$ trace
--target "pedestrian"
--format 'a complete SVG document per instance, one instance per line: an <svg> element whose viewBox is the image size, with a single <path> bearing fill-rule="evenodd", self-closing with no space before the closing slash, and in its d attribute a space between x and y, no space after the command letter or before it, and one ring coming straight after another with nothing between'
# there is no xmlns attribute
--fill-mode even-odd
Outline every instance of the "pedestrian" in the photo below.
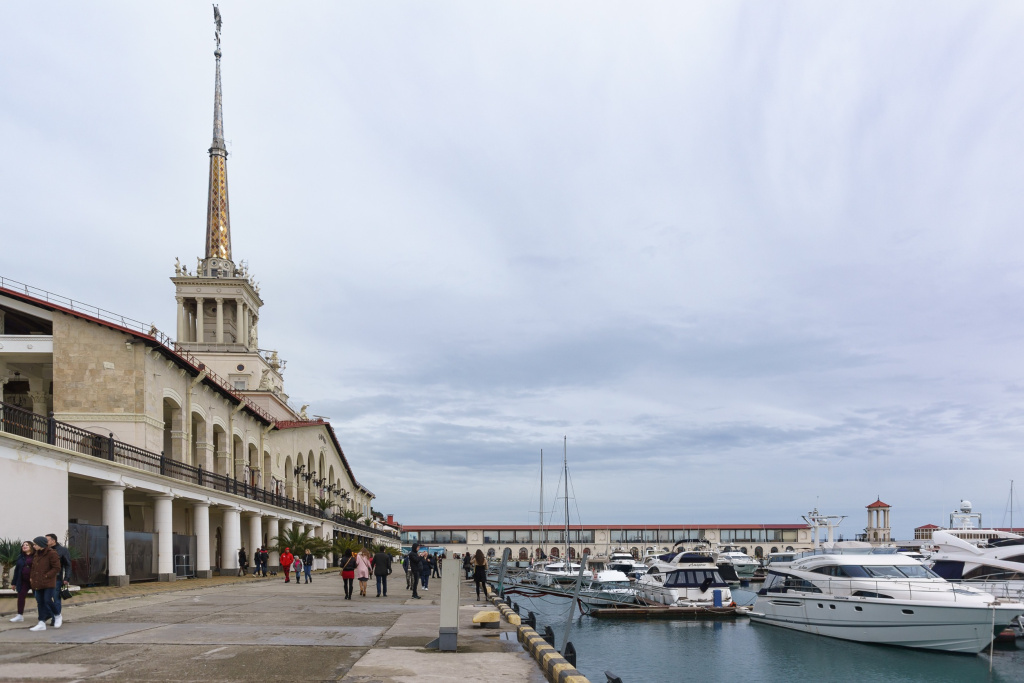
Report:
<svg viewBox="0 0 1024 683"><path fill-rule="evenodd" d="M392 571L392 562L391 555L385 552L383 548L374 555L372 560L373 570L376 581L377 594L376 597L387 597L387 578Z"/></svg>
<svg viewBox="0 0 1024 683"><path fill-rule="evenodd" d="M431 578L440 578L439 568L440 566L440 560L438 554L434 554L430 556L431 568Z"/></svg>
<svg viewBox="0 0 1024 683"><path fill-rule="evenodd" d="M27 594L31 587L30 582L31 569L34 559L34 552L32 543L26 541L21 544L21 553L15 563L12 573L12 579L13 587L17 595L17 614L9 621L14 622L22 622Z"/></svg>
<svg viewBox="0 0 1024 683"><path fill-rule="evenodd" d="M239 549L238 554L238 571L237 576L244 576L247 572L248 561L244 546Z"/></svg>
<svg viewBox="0 0 1024 683"><path fill-rule="evenodd" d="M265 546L261 546L259 554L261 562L262 572L262 577L267 577L269 557L269 553L266 549Z"/></svg>
<svg viewBox="0 0 1024 683"><path fill-rule="evenodd" d="M296 579L296 584L297 586L300 582L301 575L303 564L301 557L295 554L293 564L293 568Z"/></svg>
<svg viewBox="0 0 1024 683"><path fill-rule="evenodd" d="M423 551L421 554L421 569L420 573L422 586L423 590L427 590L432 566L430 560L430 555L428 551Z"/></svg>
<svg viewBox="0 0 1024 683"><path fill-rule="evenodd" d="M303 560L305 581L307 584L312 582L311 573L314 558L310 550L307 548L304 553Z"/></svg>
<svg viewBox="0 0 1024 683"><path fill-rule="evenodd" d="M465 575L466 580L470 580L472 571L472 560L471 555L468 551L463 554L463 568Z"/></svg>
<svg viewBox="0 0 1024 683"><path fill-rule="evenodd" d="M410 552L407 557L408 573L413 599L421 599L417 592L417 585L421 568L421 559L419 553L419 547L418 543L413 543Z"/></svg>
<svg viewBox="0 0 1024 683"><path fill-rule="evenodd" d="M283 572L285 576L285 583L289 583L290 579L289 574L294 557L290 552L290 548L286 547L280 557L280 561Z"/></svg>
<svg viewBox="0 0 1024 683"><path fill-rule="evenodd" d="M57 578L61 570L61 565L58 553L53 549L49 547L45 536L38 536L33 541L34 556L30 576L30 584L36 599L38 614L38 623L28 630L35 631L46 631L46 620L53 618L55 628L61 628L62 620L59 603L55 603L56 584Z"/></svg>
<svg viewBox="0 0 1024 683"><path fill-rule="evenodd" d="M405 574L406 588L408 591L410 588L410 576L409 563L408 556L404 555L403 554L400 565L402 566L404 574Z"/></svg>
<svg viewBox="0 0 1024 683"><path fill-rule="evenodd" d="M353 589L353 584L357 562L351 549L348 549L344 552L341 564L341 573L344 583L344 589L345 595L344 599L351 600Z"/></svg>
<svg viewBox="0 0 1024 683"><path fill-rule="evenodd" d="M366 590L371 568L371 557L369 553L365 548L361 548L356 558L356 577L359 581L360 589L360 596L366 597Z"/></svg>
<svg viewBox="0 0 1024 683"><path fill-rule="evenodd" d="M474 573L473 577L478 601L480 600L481 589L483 589L484 597L487 597L486 581L487 565L487 561L482 550L478 549L475 554L473 561Z"/></svg>
<svg viewBox="0 0 1024 683"><path fill-rule="evenodd" d="M61 570L56 580L56 584L55 601L58 613L62 613L62 601L61 590L69 584L71 576L71 558L68 549L64 546L58 543L57 536L51 533L46 535L48 546L57 552L61 563Z"/></svg>

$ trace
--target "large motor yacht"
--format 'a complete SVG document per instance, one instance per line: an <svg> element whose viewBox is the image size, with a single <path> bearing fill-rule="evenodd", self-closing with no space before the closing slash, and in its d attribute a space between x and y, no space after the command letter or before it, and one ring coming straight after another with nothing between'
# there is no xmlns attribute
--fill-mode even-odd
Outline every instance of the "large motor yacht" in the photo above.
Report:
<svg viewBox="0 0 1024 683"><path fill-rule="evenodd" d="M757 560L742 552L733 548L726 547L723 551L718 554L717 563L720 568L726 564L730 565L740 579L749 579L753 577L760 564Z"/></svg>
<svg viewBox="0 0 1024 683"><path fill-rule="evenodd" d="M553 561L537 563L529 570L529 575L538 586L552 586L576 583L580 573L580 564L572 560L567 563L561 559Z"/></svg>
<svg viewBox="0 0 1024 683"><path fill-rule="evenodd" d="M978 653L990 644L994 636L993 626L999 632L1024 612L1024 604L997 599L992 594L948 582L914 559L898 554L895 548L875 548L867 543L848 541L825 544L822 548L803 554L789 563L769 567L767 579L750 614L752 621L843 639L871 643L966 653Z"/></svg>
<svg viewBox="0 0 1024 683"><path fill-rule="evenodd" d="M618 570L612 569L594 569L590 572L584 574L579 595L580 601L592 607L602 607L626 604L634 604L636 600L636 592L634 584L626 574Z"/></svg>
<svg viewBox="0 0 1024 683"><path fill-rule="evenodd" d="M730 589L711 556L694 553L680 553L672 558L673 562L659 562L650 567L647 574L642 575L637 582L637 589L646 600L670 606L691 607L703 607L728 605L733 601Z"/></svg>
<svg viewBox="0 0 1024 683"><path fill-rule="evenodd" d="M632 554L621 549L616 549L610 553L606 565L607 569L612 570L619 571L629 576L636 574L646 572L647 566L642 562L635 559Z"/></svg>
<svg viewBox="0 0 1024 683"><path fill-rule="evenodd" d="M935 531L932 537L933 550L930 558L932 570L947 580L967 584L1000 597L1021 600L1024 596L1024 536L1003 532L1002 537L992 539L987 542L971 543L947 531Z"/></svg>

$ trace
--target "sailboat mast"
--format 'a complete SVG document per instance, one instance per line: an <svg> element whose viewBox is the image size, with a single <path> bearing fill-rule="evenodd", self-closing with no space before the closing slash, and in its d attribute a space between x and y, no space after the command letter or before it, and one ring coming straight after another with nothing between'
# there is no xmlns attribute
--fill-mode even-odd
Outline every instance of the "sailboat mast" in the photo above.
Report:
<svg viewBox="0 0 1024 683"><path fill-rule="evenodd" d="M563 466L564 488L565 522L565 543L564 564L567 574L569 570L569 528L570 524L569 513L568 485L567 470L567 437L563 436Z"/></svg>
<svg viewBox="0 0 1024 683"><path fill-rule="evenodd" d="M1010 528L1011 534L1014 530L1013 519L1013 496L1014 482L1015 481L1011 480L1010 497Z"/></svg>
<svg viewBox="0 0 1024 683"><path fill-rule="evenodd" d="M540 454L541 473L540 474L540 492L539 515L539 532L538 547L543 555L543 546L545 541L544 534L544 509L543 474L544 470L543 463L543 449L541 449ZM537 557L536 560L540 561L542 557Z"/></svg>

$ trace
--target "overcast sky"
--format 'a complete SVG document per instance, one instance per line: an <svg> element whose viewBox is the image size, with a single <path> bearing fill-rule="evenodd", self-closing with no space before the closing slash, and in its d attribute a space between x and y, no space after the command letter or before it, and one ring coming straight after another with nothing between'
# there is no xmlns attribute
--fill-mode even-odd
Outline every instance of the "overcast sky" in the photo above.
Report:
<svg viewBox="0 0 1024 683"><path fill-rule="evenodd" d="M896 534L907 538L916 524L943 523L961 498L971 499L989 524L1003 524L1011 478L1024 487L1024 9L1020 2L514 2L224 2L222 67L234 258L246 261L263 288L260 345L281 350L292 401L332 420L359 480L377 494L375 508L410 524L534 523L538 515L539 450L544 450L549 509L565 435L579 516L584 523L796 523L811 507L851 516L840 529L856 534L877 495L892 506ZM0 274L174 330L174 257L191 268L203 251L214 75L212 10L206 2L0 3Z"/></svg>

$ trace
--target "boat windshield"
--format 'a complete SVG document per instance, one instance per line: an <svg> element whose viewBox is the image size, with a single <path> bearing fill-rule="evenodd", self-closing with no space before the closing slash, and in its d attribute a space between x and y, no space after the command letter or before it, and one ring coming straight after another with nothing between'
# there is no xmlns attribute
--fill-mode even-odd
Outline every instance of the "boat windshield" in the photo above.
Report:
<svg viewBox="0 0 1024 683"><path fill-rule="evenodd" d="M901 565L897 566L885 565L866 565L861 568L872 578L894 578L898 579L911 578L919 578L923 579L938 578L938 575L921 565Z"/></svg>

